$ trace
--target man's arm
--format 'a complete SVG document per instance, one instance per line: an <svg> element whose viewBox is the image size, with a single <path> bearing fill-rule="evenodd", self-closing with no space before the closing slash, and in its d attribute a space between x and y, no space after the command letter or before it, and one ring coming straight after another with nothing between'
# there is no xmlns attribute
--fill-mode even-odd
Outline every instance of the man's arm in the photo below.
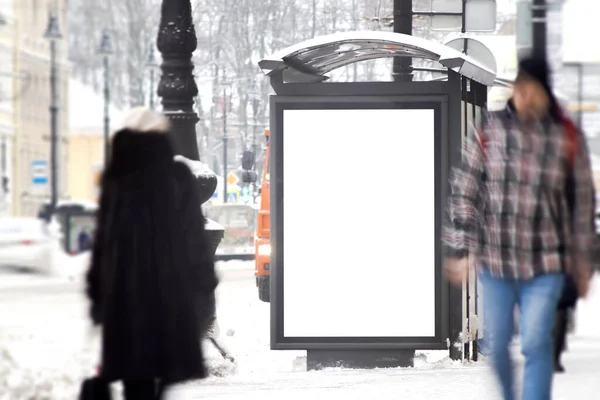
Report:
<svg viewBox="0 0 600 400"><path fill-rule="evenodd" d="M587 142L584 135L580 133L578 136L578 149L573 168L574 196L574 203L572 219L574 264L574 274L581 277L588 277L591 273L591 266L592 250L595 233L593 220L595 216L594 203L595 205L595 194L593 176L591 167L590 158Z"/></svg>
<svg viewBox="0 0 600 400"><path fill-rule="evenodd" d="M483 187L484 163L482 144L478 139L477 133L474 129L467 138L463 147L462 161L459 166L452 168L450 176L450 191L448 198L446 221L443 231L443 241L446 248L446 255L455 258L465 258L469 252L478 246L478 224L480 217L480 209L482 202L481 191Z"/></svg>

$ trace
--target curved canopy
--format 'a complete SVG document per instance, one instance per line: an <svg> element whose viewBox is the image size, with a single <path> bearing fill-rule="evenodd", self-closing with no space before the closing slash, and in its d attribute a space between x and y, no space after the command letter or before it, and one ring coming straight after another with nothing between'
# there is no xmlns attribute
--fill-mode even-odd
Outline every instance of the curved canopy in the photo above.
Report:
<svg viewBox="0 0 600 400"><path fill-rule="evenodd" d="M308 82L323 81L327 79L326 74L333 70L361 61L400 56L404 57L421 58L436 61L460 74L487 86L494 84L495 73L480 63L456 50L442 44L421 38L392 32L370 31L356 31L331 34L315 38L299 43L277 52L259 62L260 67L267 76L279 71L285 71L285 82Z"/></svg>

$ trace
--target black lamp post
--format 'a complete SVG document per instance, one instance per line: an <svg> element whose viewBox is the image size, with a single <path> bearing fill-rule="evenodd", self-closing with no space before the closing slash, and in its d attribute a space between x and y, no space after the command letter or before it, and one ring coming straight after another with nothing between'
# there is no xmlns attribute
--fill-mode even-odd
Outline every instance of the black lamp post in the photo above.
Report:
<svg viewBox="0 0 600 400"><path fill-rule="evenodd" d="M199 160L199 155L196 138L196 125L199 119L194 107L194 100L198 94L198 89L193 74L194 65L192 59L192 55L198 45L193 21L190 0L163 0L161 10L161 18L157 41L157 46L162 56L161 72L162 73L158 88L158 94L162 99L163 111L170 118L173 129L173 140L177 153L191 160Z"/></svg>
<svg viewBox="0 0 600 400"><path fill-rule="evenodd" d="M227 178L228 172L228 144L229 138L227 128L228 106L229 100L227 88L231 85L227 82L223 82L222 85L224 86L223 97L223 134L222 138L223 152L223 167L222 165L223 173L223 202L227 204L228 186Z"/></svg>
<svg viewBox="0 0 600 400"><path fill-rule="evenodd" d="M194 105L194 101L198 94L198 89L193 74L194 65L192 59L192 55L198 45L192 15L190 0L162 0L160 25L157 40L157 47L162 56L161 71L162 72L158 87L158 96L162 98L163 113L170 118L172 129L172 136L174 147L177 153L191 160L199 161L199 154L196 136L196 125L199 121ZM217 175L213 174L203 174L197 178L201 196L201 204L211 198L217 187ZM224 234L223 230L207 230L215 251Z"/></svg>
<svg viewBox="0 0 600 400"><path fill-rule="evenodd" d="M104 30L102 35L98 52L103 58L104 80L104 88L103 92L104 96L104 165L107 166L110 158L110 65L109 58L114 52L110 36L107 30Z"/></svg>
<svg viewBox="0 0 600 400"><path fill-rule="evenodd" d="M149 106L151 109L155 109L155 70L157 66L155 58L155 52L154 43L150 47L149 58L148 56L147 66L149 70L149 80L150 80L149 84L150 88L149 93Z"/></svg>
<svg viewBox="0 0 600 400"><path fill-rule="evenodd" d="M532 9L532 40L533 38L532 47L532 54L545 60L547 57L547 13L548 5L546 0L533 0L531 5Z"/></svg>
<svg viewBox="0 0 600 400"><path fill-rule="evenodd" d="M57 88L58 84L57 69L57 43L62 37L58 23L57 15L51 14L49 18L48 25L44 37L50 41L50 115L51 123L50 146L51 182L51 196L49 214L51 215L55 212L58 202L58 158L57 154L58 148L58 113L59 109L58 100L58 92Z"/></svg>

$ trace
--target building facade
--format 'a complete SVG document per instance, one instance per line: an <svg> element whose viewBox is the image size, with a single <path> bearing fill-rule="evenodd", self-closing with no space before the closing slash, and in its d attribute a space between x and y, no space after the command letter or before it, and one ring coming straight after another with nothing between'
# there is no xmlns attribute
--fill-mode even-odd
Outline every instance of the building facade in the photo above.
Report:
<svg viewBox="0 0 600 400"><path fill-rule="evenodd" d="M12 215L13 211L13 206L11 190L11 184L13 177L13 146L15 135L15 122L14 101L17 95L12 84L16 75L14 65L14 50L15 26L13 12L14 5L13 0L7 0L0 3L0 216Z"/></svg>
<svg viewBox="0 0 600 400"><path fill-rule="evenodd" d="M93 134L84 131L72 130L69 142L69 155L71 168L69 169L68 182L69 189L68 193L70 199L77 201L93 202L97 203L99 199L99 185L101 176L103 169L104 145L104 141L101 133Z"/></svg>
<svg viewBox="0 0 600 400"><path fill-rule="evenodd" d="M42 0L14 0L15 30L13 59L15 72L19 75L14 80L13 87L17 94L14 101L15 129L16 133L12 157L14 177L11 187L14 214L22 216L36 216L44 203L48 202L50 195L50 164L51 132L49 108L50 104L50 43L44 36L48 23L49 13L55 13L59 19L60 31L65 39L68 33L68 26L65 0L54 1ZM68 107L68 81L69 71L67 43L64 39L57 41L58 94L59 103L58 126L58 175L57 184L59 198L64 198L67 191L68 151L67 153Z"/></svg>
<svg viewBox="0 0 600 400"><path fill-rule="evenodd" d="M99 180L104 167L104 100L102 94L97 92L90 86L71 78L69 85L69 101L70 105L68 151L69 164L68 179L68 198L73 201L84 202L97 202L99 194ZM111 105L109 111L111 133L123 126L125 111L121 109Z"/></svg>

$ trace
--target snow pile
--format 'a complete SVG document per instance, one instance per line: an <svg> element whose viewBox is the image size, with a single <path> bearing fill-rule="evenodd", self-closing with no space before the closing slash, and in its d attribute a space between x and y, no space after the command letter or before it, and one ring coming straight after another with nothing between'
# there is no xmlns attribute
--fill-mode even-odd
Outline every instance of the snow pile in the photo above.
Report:
<svg viewBox="0 0 600 400"><path fill-rule="evenodd" d="M82 379L92 374L97 363L99 352L99 341L97 337L89 334L89 325L87 313L87 305L78 283L74 288L68 289L75 279L80 278L87 267L89 254L71 256L62 251L55 254L55 264L52 276L29 274L19 274L12 276L2 276L2 280L8 282L4 289L14 288L15 293L22 293L22 297L0 307L0 400L49 400L76 399ZM37 296L40 290L50 292L50 295Z"/></svg>
<svg viewBox="0 0 600 400"><path fill-rule="evenodd" d="M250 270L254 271L255 267L254 262L243 261L239 260L232 260L228 261L221 261L217 262L215 266L216 270L220 272L231 271L250 271Z"/></svg>
<svg viewBox="0 0 600 400"><path fill-rule="evenodd" d="M429 370L451 368L462 368L469 364L458 360L452 360L448 355L448 351L444 350L445 351L420 351L416 352L414 360L414 369Z"/></svg>
<svg viewBox="0 0 600 400"><path fill-rule="evenodd" d="M99 208L97 202L95 202L83 199L72 199L68 200L60 200L57 205L58 208L65 207L82 207L86 211L95 211ZM48 204L50 203L45 203Z"/></svg>
<svg viewBox="0 0 600 400"><path fill-rule="evenodd" d="M84 378L92 374L99 349L97 342L90 343L87 350L80 347L82 342L75 336L69 335L58 342L55 335L51 338L41 333L32 338L15 338L11 341L2 339L3 346L0 350L0 400L29 400L72 399L77 398L80 385Z"/></svg>
<svg viewBox="0 0 600 400"><path fill-rule="evenodd" d="M233 375L237 372L237 365L219 356L212 356L206 358L206 362L209 376L214 377L223 378L228 376Z"/></svg>
<svg viewBox="0 0 600 400"><path fill-rule="evenodd" d="M90 264L91 254L89 251L75 255L70 255L62 250L55 252L55 258L53 272L53 276L71 281L81 282L83 279L87 271Z"/></svg>
<svg viewBox="0 0 600 400"><path fill-rule="evenodd" d="M189 167L193 174L197 177L214 177L215 175L213 171L205 164L199 161L192 160L185 157L181 155L176 155L174 158L175 161L184 163L185 165Z"/></svg>
<svg viewBox="0 0 600 400"><path fill-rule="evenodd" d="M205 227L206 230L224 230L224 227L215 221L207 218L206 220Z"/></svg>

